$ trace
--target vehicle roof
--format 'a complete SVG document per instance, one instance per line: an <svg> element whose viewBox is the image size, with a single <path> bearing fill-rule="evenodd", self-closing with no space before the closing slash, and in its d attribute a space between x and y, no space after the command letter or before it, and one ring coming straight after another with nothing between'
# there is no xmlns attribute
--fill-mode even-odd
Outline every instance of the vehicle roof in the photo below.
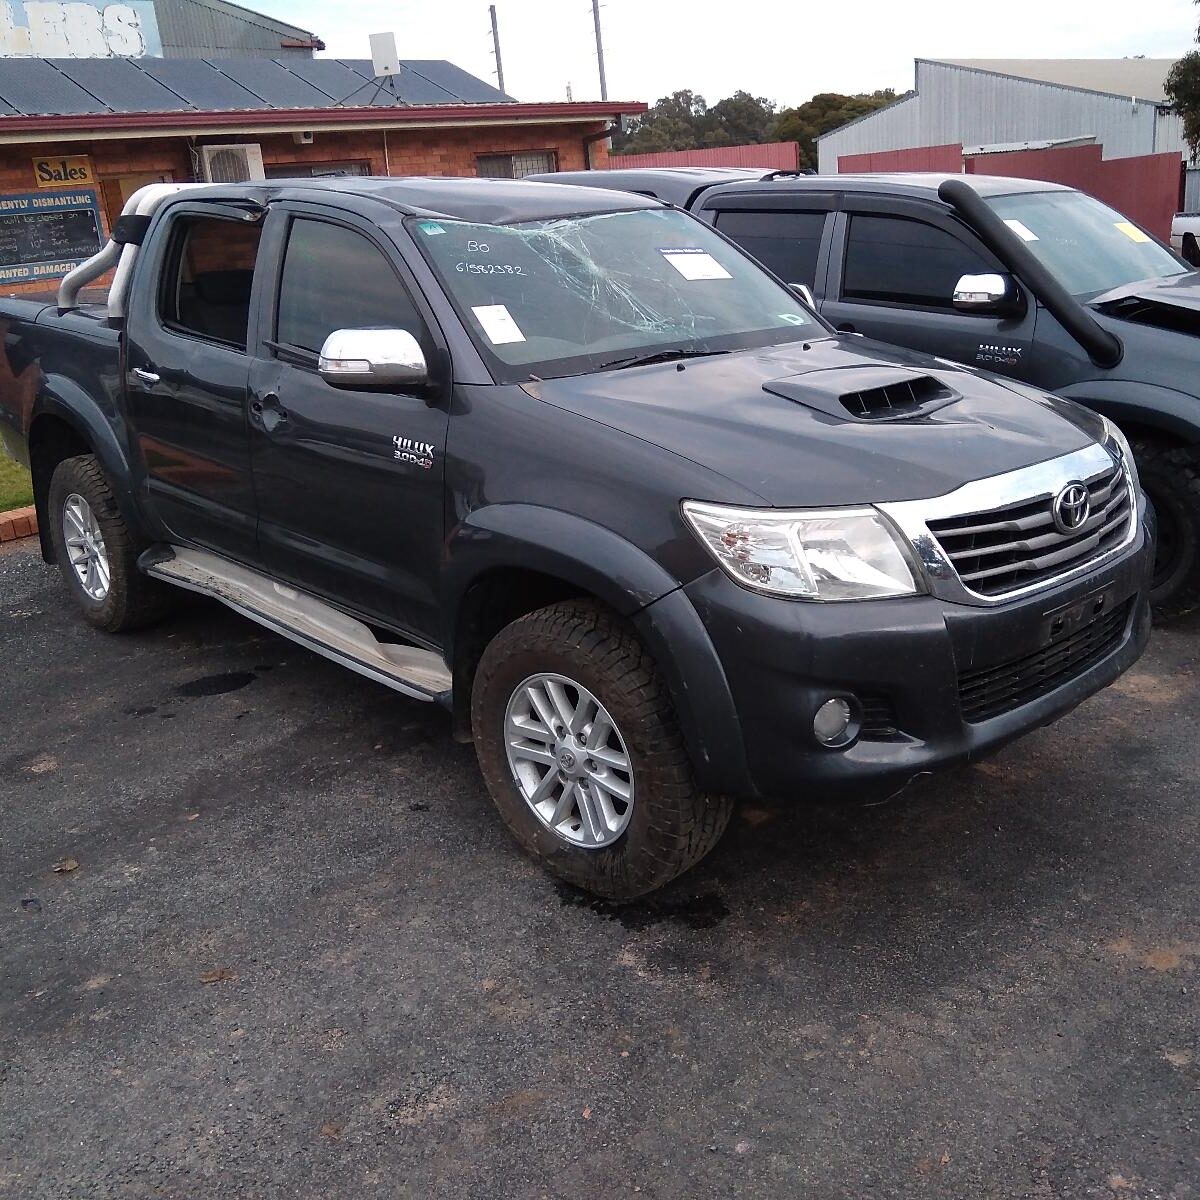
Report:
<svg viewBox="0 0 1200 1200"><path fill-rule="evenodd" d="M402 213L489 224L501 224L599 212L656 207L658 202L619 190L607 191L516 180L464 177L393 177L343 176L317 179L302 178L220 185L182 192L178 198L251 199L263 203L277 199L327 200L331 194L381 202Z"/></svg>
<svg viewBox="0 0 1200 1200"><path fill-rule="evenodd" d="M815 192L849 192L887 194L903 194L937 200L939 186L948 179L960 180L984 196L1075 190L1060 184L1037 180L961 173L850 173L837 175L783 176L767 180L725 184L712 189L705 197L706 204L724 194L745 192L780 194Z"/></svg>
<svg viewBox="0 0 1200 1200"><path fill-rule="evenodd" d="M650 195L681 207L688 207L699 192L721 184L758 181L777 173L777 169L764 166L760 168L730 167L613 168L602 170L545 173L527 176L531 180L562 185L576 184L594 188L613 189Z"/></svg>

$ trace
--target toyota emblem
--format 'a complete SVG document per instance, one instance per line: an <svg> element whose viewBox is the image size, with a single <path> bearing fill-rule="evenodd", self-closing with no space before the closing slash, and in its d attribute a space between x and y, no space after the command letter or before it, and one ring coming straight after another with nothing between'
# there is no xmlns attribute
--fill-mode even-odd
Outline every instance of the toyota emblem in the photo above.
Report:
<svg viewBox="0 0 1200 1200"><path fill-rule="evenodd" d="M1068 483L1059 493L1052 504L1052 515L1056 527L1062 534L1070 534L1078 531L1087 521L1091 513L1090 495L1086 486L1081 482Z"/></svg>

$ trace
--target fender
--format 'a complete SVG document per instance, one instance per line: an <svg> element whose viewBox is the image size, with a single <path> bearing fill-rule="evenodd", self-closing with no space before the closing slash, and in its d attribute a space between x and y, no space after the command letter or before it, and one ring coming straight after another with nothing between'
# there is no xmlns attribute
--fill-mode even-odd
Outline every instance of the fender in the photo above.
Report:
<svg viewBox="0 0 1200 1200"><path fill-rule="evenodd" d="M454 627L461 602L471 584L492 569L527 568L558 578L595 596L630 621L655 659L668 685L699 785L706 790L746 794L749 776L736 708L721 663L701 619L676 578L638 548L613 531L566 512L521 503L489 506L474 511L452 534L447 549L448 558L443 575L443 609L448 619L446 658L452 662Z"/></svg>
<svg viewBox="0 0 1200 1200"><path fill-rule="evenodd" d="M128 459L110 420L93 397L70 378L58 374L46 376L32 410L32 416L26 433L31 463L37 460L36 428L39 418L47 416L58 418L71 427L88 445L113 483L117 504L129 529L146 534L147 522L135 503L133 479ZM47 551L49 522L45 510L48 480L34 490L40 528L43 532L43 552Z"/></svg>
<svg viewBox="0 0 1200 1200"><path fill-rule="evenodd" d="M1088 380L1056 390L1056 394L1081 404L1113 420L1118 426L1129 425L1154 429L1170 435L1189 445L1200 443L1200 400L1190 395L1156 385L1131 381L1107 380Z"/></svg>

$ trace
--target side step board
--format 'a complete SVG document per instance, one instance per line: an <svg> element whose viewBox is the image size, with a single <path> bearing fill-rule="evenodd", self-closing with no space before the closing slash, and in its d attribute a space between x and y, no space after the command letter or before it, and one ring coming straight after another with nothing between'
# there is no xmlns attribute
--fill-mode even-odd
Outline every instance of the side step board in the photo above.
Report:
<svg viewBox="0 0 1200 1200"><path fill-rule="evenodd" d="M452 677L440 654L405 644L379 642L368 626L319 599L217 555L205 551L179 547L155 548L142 555L138 566L150 576L220 600L235 611L321 655L404 694L422 700L448 702Z"/></svg>

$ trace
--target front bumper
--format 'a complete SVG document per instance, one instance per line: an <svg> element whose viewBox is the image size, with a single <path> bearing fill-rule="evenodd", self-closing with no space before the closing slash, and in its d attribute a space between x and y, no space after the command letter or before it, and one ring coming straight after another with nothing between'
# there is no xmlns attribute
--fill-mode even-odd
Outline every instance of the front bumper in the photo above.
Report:
<svg viewBox="0 0 1200 1200"><path fill-rule="evenodd" d="M1121 557L1083 578L1007 604L979 608L927 596L874 602L806 603L767 597L742 589L717 568L683 589L700 617L722 667L744 750L737 780L724 781L740 794L822 799L838 796L870 801L888 797L919 776L949 765L972 761L1057 718L1118 678L1142 653L1150 633L1148 595L1154 540L1140 522L1135 540ZM812 736L813 714L829 696L856 696L872 722L850 747L838 750L821 747Z"/></svg>

